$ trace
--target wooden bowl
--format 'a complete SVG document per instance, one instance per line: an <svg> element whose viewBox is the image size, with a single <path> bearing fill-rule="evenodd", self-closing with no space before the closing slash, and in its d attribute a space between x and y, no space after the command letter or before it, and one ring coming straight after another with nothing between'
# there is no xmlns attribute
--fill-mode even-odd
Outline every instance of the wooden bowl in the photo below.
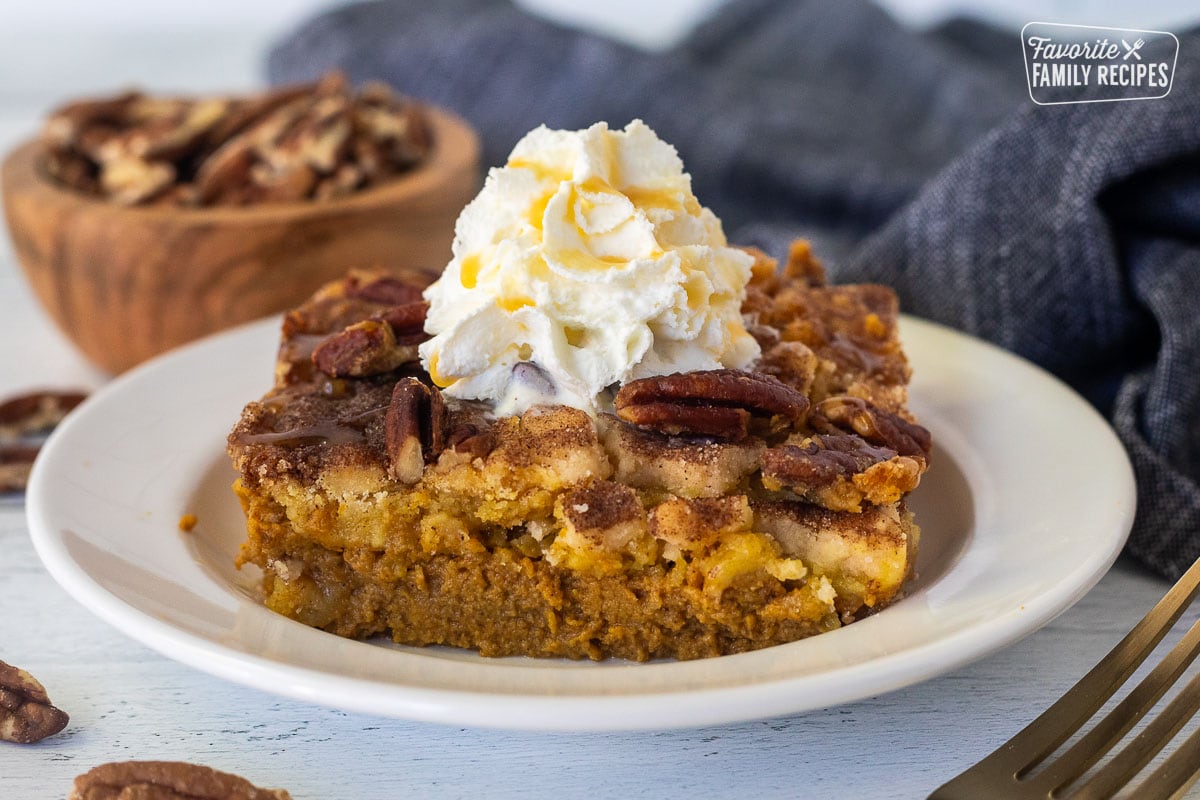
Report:
<svg viewBox="0 0 1200 800"><path fill-rule="evenodd" d="M295 306L320 285L355 267L383 266L436 276L450 259L454 225L459 212L478 190L480 149L477 136L463 120L443 110L429 109L435 145L424 163L392 181L337 200L209 208L121 207L60 186L40 169L40 145L34 140L13 151L0 168L5 212L16 254L38 298L66 335L96 364L115 373L200 336Z"/></svg>

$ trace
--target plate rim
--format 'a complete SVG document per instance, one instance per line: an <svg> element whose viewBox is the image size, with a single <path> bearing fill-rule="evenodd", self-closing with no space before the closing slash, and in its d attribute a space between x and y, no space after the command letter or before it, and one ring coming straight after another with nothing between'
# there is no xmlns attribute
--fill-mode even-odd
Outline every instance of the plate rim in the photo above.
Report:
<svg viewBox="0 0 1200 800"><path fill-rule="evenodd" d="M74 432L115 398L167 365L202 356L209 348L270 334L274 342L279 318L275 316L243 325L164 354L120 376L93 394L49 439L34 465L26 498L26 514L35 550L52 577L76 600L116 629L167 657L212 675L270 693L349 711L429 722L520 730L575 731L658 730L737 722L815 710L899 689L964 666L1033 633L1075 603L1103 577L1121 552L1132 524L1136 500L1133 471L1124 447L1101 415L1054 375L998 347L937 323L902 315L902 326L975 348L1039 377L1075 403L1110 438L1121 458L1112 465L1126 492L1117 502L1124 511L1114 523L1121 531L1079 564L1075 574L1002 617L957 631L921 645L824 672L735 685L652 693L549 695L471 691L389 683L283 662L208 639L158 618L111 592L68 553L64 540L54 530L50 471L61 450L67 450ZM762 713L763 692L794 693L799 686L807 696L819 695L821 702L780 702L776 711ZM682 662L629 665L628 669L652 669ZM670 710L666 716L648 712ZM278 617L293 626L302 624Z"/></svg>

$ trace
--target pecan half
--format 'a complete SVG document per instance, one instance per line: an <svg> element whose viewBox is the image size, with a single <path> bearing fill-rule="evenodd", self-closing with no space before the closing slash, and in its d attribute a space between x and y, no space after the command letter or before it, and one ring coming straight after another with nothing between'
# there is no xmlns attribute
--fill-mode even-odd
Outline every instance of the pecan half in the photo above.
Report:
<svg viewBox="0 0 1200 800"><path fill-rule="evenodd" d="M120 205L136 205L153 199L166 191L175 180L176 170L171 164L159 161L150 161L135 157L121 157L106 161L101 168L100 177L100 185L111 201Z"/></svg>
<svg viewBox="0 0 1200 800"><path fill-rule="evenodd" d="M416 345L429 338L424 329L425 320L428 309L428 303L420 301L394 306L380 313L375 317L389 323L398 345Z"/></svg>
<svg viewBox="0 0 1200 800"><path fill-rule="evenodd" d="M200 165L195 174L194 181L200 202L206 204L218 202L223 198L230 196L250 181L250 175L256 159L248 139L244 135L229 140L214 150Z"/></svg>
<svg viewBox="0 0 1200 800"><path fill-rule="evenodd" d="M447 409L440 391L412 377L404 377L394 387L385 420L385 442L389 459L389 475L400 483L411 484L420 480L426 463L434 460L446 446Z"/></svg>
<svg viewBox="0 0 1200 800"><path fill-rule="evenodd" d="M0 740L24 744L34 743L59 732L67 725L69 718L66 713L52 705L42 684L26 671L0 661Z"/></svg>
<svg viewBox="0 0 1200 800"><path fill-rule="evenodd" d="M290 800L290 793L281 789L263 789L236 775L219 771L205 766L182 762L148 761L129 761L104 764L94 768L76 778L68 800Z"/></svg>
<svg viewBox="0 0 1200 800"><path fill-rule="evenodd" d="M112 125L124 119L129 107L142 96L136 92L128 91L109 98L76 101L57 109L48 119L42 130L42 140L50 148L68 148L77 145L81 135L86 128L98 125Z"/></svg>
<svg viewBox="0 0 1200 800"><path fill-rule="evenodd" d="M323 372L333 377L349 376L360 377L385 372L400 365L396 361L396 341L391 326L380 320L369 319L350 325L327 339L314 349L312 359L315 366Z"/></svg>
<svg viewBox="0 0 1200 800"><path fill-rule="evenodd" d="M918 457L928 462L932 447L932 439L928 429L877 407L859 398L847 396L834 396L821 401L814 410L811 420L812 428L823 433L853 432L874 444L890 448L900 455Z"/></svg>
<svg viewBox="0 0 1200 800"><path fill-rule="evenodd" d="M384 275L362 283L356 276L350 276L346 282L346 297L393 306L405 306L422 301L422 289L412 284L407 283L396 277Z"/></svg>
<svg viewBox="0 0 1200 800"><path fill-rule="evenodd" d="M31 470L33 464L39 451L39 447L32 445L19 445L0 445L0 494L15 493L23 492L26 488Z"/></svg>
<svg viewBox="0 0 1200 800"><path fill-rule="evenodd" d="M652 377L634 381L622 387L615 398L615 409L618 417L628 423L668 434L692 434L738 441L747 436L751 419L763 419L789 427L803 421L810 402L804 395L771 376L731 369L723 369Z"/></svg>
<svg viewBox="0 0 1200 800"><path fill-rule="evenodd" d="M9 398L0 404L0 438L27 436L52 429L72 410L80 404L86 397L85 393L72 391L36 391Z"/></svg>
<svg viewBox="0 0 1200 800"><path fill-rule="evenodd" d="M492 452L496 445L496 433L493 426L480 422L464 422L457 425L447 434L446 443L448 447L456 452L468 454L473 458L483 458Z"/></svg>
<svg viewBox="0 0 1200 800"><path fill-rule="evenodd" d="M350 325L327 339L314 349L312 354L313 364L323 372L333 377L362 377L385 373L417 359L416 345L425 339L424 320L428 305L421 301L387 309L368 319Z"/></svg>
<svg viewBox="0 0 1200 800"><path fill-rule="evenodd" d="M898 453L893 449L871 444L859 436L847 434L813 435L800 441L769 449L764 453L761 474L764 487L770 491L789 490L826 508L845 511L861 511L863 502L879 505L894 503L918 485L925 462Z"/></svg>
<svg viewBox="0 0 1200 800"><path fill-rule="evenodd" d="M318 181L318 173L303 163L287 169L277 170L266 164L258 164L251 168L250 175L257 190L255 194L255 202L290 202L300 200L308 196Z"/></svg>

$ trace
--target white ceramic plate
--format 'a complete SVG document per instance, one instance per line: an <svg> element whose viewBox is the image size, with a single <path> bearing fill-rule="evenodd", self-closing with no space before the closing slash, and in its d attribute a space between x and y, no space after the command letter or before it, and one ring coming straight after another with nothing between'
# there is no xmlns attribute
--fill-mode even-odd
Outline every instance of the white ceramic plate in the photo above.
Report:
<svg viewBox="0 0 1200 800"><path fill-rule="evenodd" d="M224 454L225 436L246 401L259 397L270 382L278 322L266 321L206 340L141 367L92 396L51 438L35 466L27 497L30 528L40 556L55 579L88 609L134 638L181 662L262 690L355 711L456 724L532 729L585 730L665 728L728 722L804 711L880 694L950 670L1035 631L1080 598L1107 570L1124 544L1134 513L1134 481L1125 453L1106 423L1084 401L1044 372L992 346L926 322L905 318L902 332L915 372L911 405L935 437L935 461L910 502L924 531L917 578L906 599L870 618L815 638L750 653L692 662L592 663L514 658L487 660L463 651L341 639L274 614L259 603L258 572L231 567L244 530L241 510L229 487L235 476ZM192 533L181 533L177 521L187 512L200 519Z"/></svg>

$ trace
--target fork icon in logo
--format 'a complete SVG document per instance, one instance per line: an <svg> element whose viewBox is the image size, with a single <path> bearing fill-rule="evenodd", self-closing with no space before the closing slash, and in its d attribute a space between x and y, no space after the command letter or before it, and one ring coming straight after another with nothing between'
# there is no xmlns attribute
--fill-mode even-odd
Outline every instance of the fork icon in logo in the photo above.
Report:
<svg viewBox="0 0 1200 800"><path fill-rule="evenodd" d="M1131 45L1123 39L1120 41L1127 51L1123 57L1123 60L1127 60L1131 56L1135 56L1139 61L1142 60L1142 56L1137 52L1145 43L1144 39L1139 38Z"/></svg>

